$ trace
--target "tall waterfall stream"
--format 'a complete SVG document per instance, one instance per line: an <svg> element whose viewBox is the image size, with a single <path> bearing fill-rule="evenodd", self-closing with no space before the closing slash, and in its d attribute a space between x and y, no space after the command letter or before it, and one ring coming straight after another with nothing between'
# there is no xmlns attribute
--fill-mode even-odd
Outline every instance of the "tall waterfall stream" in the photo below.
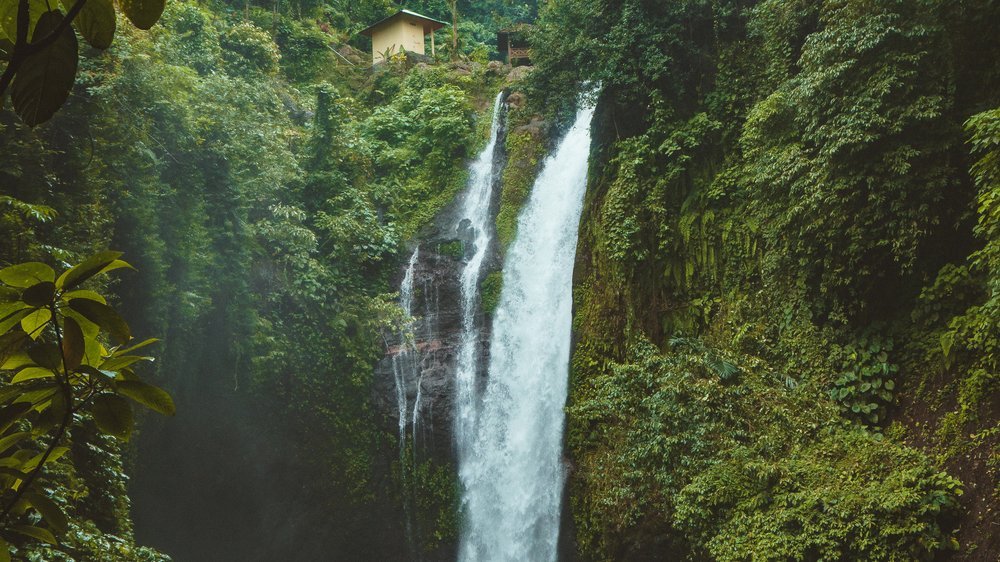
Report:
<svg viewBox="0 0 1000 562"><path fill-rule="evenodd" d="M506 254L500 303L494 315L487 384L481 397L473 399L472 430L459 431L459 470L463 489L462 507L464 519L459 548L460 561L547 561L556 560L564 474L561 456L571 331L572 275L579 222L586 185L592 106L581 107L572 127L545 162L518 221L517 236Z"/></svg>
<svg viewBox="0 0 1000 562"><path fill-rule="evenodd" d="M488 360L482 356L482 327L478 324L479 286L494 237L492 209L502 158L497 158L497 143L505 116L504 93L495 98L489 142L471 164L469 182L457 209L455 235L464 241L464 259L459 276L461 327L455 362L453 434L460 481L462 522L458 555L460 562L549 561L556 560L564 479L562 447L571 330L572 276L579 221L586 186L592 107L584 106L578 111L575 122L543 165L518 221L516 238L506 252L500 301L494 314ZM407 424L412 423L414 464L416 456L422 373L420 348L404 337L392 360L399 419L400 462L406 465ZM418 246L411 255L400 288L400 304L406 314L413 315L414 273L422 258ZM411 516L407 501L406 530L413 553ZM416 383L415 403L408 404L408 389Z"/></svg>

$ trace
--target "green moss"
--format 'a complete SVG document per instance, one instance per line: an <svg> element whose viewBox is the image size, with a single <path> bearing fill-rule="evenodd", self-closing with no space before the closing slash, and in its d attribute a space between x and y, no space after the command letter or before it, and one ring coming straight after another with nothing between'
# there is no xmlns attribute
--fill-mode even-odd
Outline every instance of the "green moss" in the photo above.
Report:
<svg viewBox="0 0 1000 562"><path fill-rule="evenodd" d="M450 240L450 241L438 243L435 248L435 252L441 255L457 260L461 259L464 255L464 245L462 241L458 240Z"/></svg>
<svg viewBox="0 0 1000 562"><path fill-rule="evenodd" d="M507 163L502 176L502 189L500 199L500 207L496 220L497 233L501 248L505 250L513 240L516 234L518 214L527 200L545 152L545 143L535 135L526 131L520 131L512 127L506 138ZM522 112L512 112L511 122L512 126L518 118L523 119L527 117Z"/></svg>
<svg viewBox="0 0 1000 562"><path fill-rule="evenodd" d="M499 304L500 296L502 290L503 278L501 271L495 271L488 274L482 281L480 285L481 305L483 311L491 316Z"/></svg>

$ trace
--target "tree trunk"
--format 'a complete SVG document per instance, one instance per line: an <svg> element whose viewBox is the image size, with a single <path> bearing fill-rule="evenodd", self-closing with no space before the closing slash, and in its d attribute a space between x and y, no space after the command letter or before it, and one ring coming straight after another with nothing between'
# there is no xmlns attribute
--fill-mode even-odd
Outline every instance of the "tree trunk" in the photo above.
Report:
<svg viewBox="0 0 1000 562"><path fill-rule="evenodd" d="M457 24L457 0L451 0L452 21L452 60L458 60L458 52L457 47L458 43Z"/></svg>

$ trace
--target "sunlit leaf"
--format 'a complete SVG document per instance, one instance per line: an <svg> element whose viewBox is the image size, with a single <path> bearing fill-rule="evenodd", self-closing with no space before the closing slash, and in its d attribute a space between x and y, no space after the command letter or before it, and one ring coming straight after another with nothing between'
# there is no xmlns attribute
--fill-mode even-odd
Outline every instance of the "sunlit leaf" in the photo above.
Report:
<svg viewBox="0 0 1000 562"><path fill-rule="evenodd" d="M51 311L46 308L42 308L29 313L21 319L21 327L32 339L37 339L42 333L42 328L51 318Z"/></svg>
<svg viewBox="0 0 1000 562"><path fill-rule="evenodd" d="M19 309L0 317L0 333L5 333L12 328L20 323L24 317L31 313L31 309L25 305L25 308Z"/></svg>
<svg viewBox="0 0 1000 562"><path fill-rule="evenodd" d="M26 404L28 410L32 409L35 404L39 404L50 400L52 395L58 390L58 383L54 380L47 382L43 379L35 379L41 381L37 389L19 393L14 399L14 405L21 404Z"/></svg>
<svg viewBox="0 0 1000 562"><path fill-rule="evenodd" d="M31 436L31 432L27 431L23 431L21 432L17 432L6 436L0 439L0 453L4 453L9 449L18 443Z"/></svg>
<svg viewBox="0 0 1000 562"><path fill-rule="evenodd" d="M122 397L112 394L101 394L94 399L91 410L97 427L103 432L121 439L127 440L131 433L133 425L133 414L130 403Z"/></svg>
<svg viewBox="0 0 1000 562"><path fill-rule="evenodd" d="M0 35L2 35L12 42L16 41L16 35L18 4L18 0L2 0L0 3ZM41 15L49 10L46 4L45 0L29 0L29 37Z"/></svg>
<svg viewBox="0 0 1000 562"><path fill-rule="evenodd" d="M93 255L63 273L54 284L61 290L70 290L102 271L102 270L120 257L123 253L114 251L105 251Z"/></svg>
<svg viewBox="0 0 1000 562"><path fill-rule="evenodd" d="M153 361L152 357L129 355L124 355L122 356L115 356L104 361L100 366L101 370L112 371L117 371L141 361Z"/></svg>
<svg viewBox="0 0 1000 562"><path fill-rule="evenodd" d="M68 97L74 83L78 64L78 48L76 36L70 26L62 31L56 40L39 52L27 57L15 76L11 89L11 97L15 111L27 125L35 126L48 120L64 103ZM64 16L54 10L40 16L31 39L35 42L55 31Z"/></svg>
<svg viewBox="0 0 1000 562"><path fill-rule="evenodd" d="M105 304L106 304L106 299L98 293L94 291L82 289L70 291L64 292L61 296L62 299L68 301L75 298L80 298L92 300Z"/></svg>
<svg viewBox="0 0 1000 562"><path fill-rule="evenodd" d="M0 303L11 303L20 300L20 291L14 288L8 287L0 284Z"/></svg>
<svg viewBox="0 0 1000 562"><path fill-rule="evenodd" d="M50 464L56 462L61 458L69 451L69 447L61 446L53 448L50 454L45 459L45 464ZM39 466L42 462L43 457L45 457L45 453L37 453L20 468L24 472L29 473Z"/></svg>
<svg viewBox="0 0 1000 562"><path fill-rule="evenodd" d="M55 274L51 267L41 262L27 262L18 264L0 270L0 281L12 287L27 288L42 282L53 282L55 278Z"/></svg>
<svg viewBox="0 0 1000 562"><path fill-rule="evenodd" d="M98 367L103 361L106 354L104 348L97 339L90 337L86 337L84 341L85 343L85 351L82 363L94 367Z"/></svg>
<svg viewBox="0 0 1000 562"><path fill-rule="evenodd" d="M125 380L117 383L117 389L119 393L132 399L162 414L171 416L175 414L175 405L170 395L164 390L160 388L141 381L133 380Z"/></svg>
<svg viewBox="0 0 1000 562"><path fill-rule="evenodd" d="M87 319L82 315L65 306L60 312L65 317L73 318L80 327L84 334L85 338L92 339L97 337L100 331L100 327Z"/></svg>
<svg viewBox="0 0 1000 562"><path fill-rule="evenodd" d="M43 367L28 367L21 370L11 379L11 384L21 383L30 380L45 378L55 378L55 374L51 369Z"/></svg>
<svg viewBox="0 0 1000 562"><path fill-rule="evenodd" d="M106 49L111 45L116 29L116 20L114 8L111 0L87 0L85 5L74 20L73 25L90 45L98 49ZM67 12L74 4L76 0L62 0L62 4Z"/></svg>
<svg viewBox="0 0 1000 562"><path fill-rule="evenodd" d="M19 330L0 335L0 369L14 369L22 366L26 363L17 363L28 356L21 351L27 338L23 332Z"/></svg>
<svg viewBox="0 0 1000 562"><path fill-rule="evenodd" d="M22 351L10 355L0 366L0 370L16 370L26 366L35 364L28 354Z"/></svg>
<svg viewBox="0 0 1000 562"><path fill-rule="evenodd" d="M113 355L116 356L120 356L131 352L146 346L159 342L160 340L156 338L150 338L127 348L116 350Z"/></svg>

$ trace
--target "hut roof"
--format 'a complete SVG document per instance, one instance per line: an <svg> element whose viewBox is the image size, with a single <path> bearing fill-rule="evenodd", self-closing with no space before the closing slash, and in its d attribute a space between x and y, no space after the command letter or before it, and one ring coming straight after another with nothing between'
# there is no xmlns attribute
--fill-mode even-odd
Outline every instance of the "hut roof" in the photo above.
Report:
<svg viewBox="0 0 1000 562"><path fill-rule="evenodd" d="M359 32L361 35L371 36L376 29L398 19L407 19L419 21L423 27L423 31L425 35L443 27L449 24L446 22L440 21L409 10L403 9L375 23Z"/></svg>

